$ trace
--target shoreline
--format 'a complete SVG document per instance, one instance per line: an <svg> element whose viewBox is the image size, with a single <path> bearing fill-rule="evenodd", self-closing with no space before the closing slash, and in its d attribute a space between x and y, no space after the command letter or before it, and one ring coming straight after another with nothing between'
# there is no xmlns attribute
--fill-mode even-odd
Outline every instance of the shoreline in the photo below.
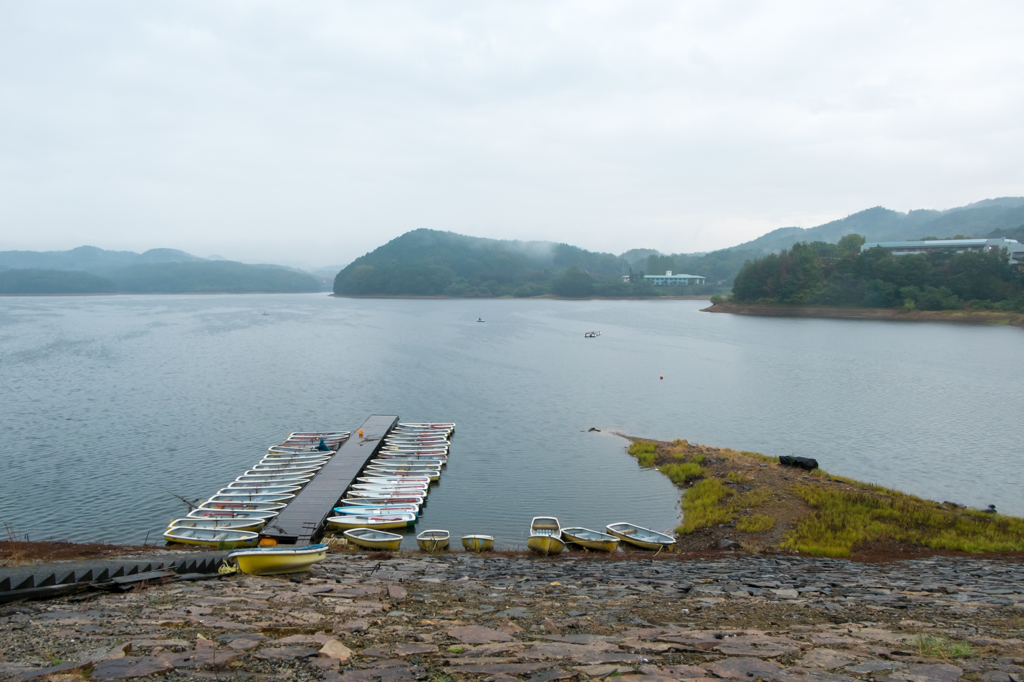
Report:
<svg viewBox="0 0 1024 682"><path fill-rule="evenodd" d="M641 296L623 297L601 297L597 296L580 298L561 297L551 294L526 297L504 296L482 297L456 297L444 295L386 295L382 294L364 295L345 295L332 293L328 296L335 298L365 299L426 300L475 300L482 301L505 300L547 300L570 301L605 300L611 301L622 300L637 300L646 301L669 300L709 300L713 294L701 295L667 296L659 296L645 297Z"/></svg>
<svg viewBox="0 0 1024 682"><path fill-rule="evenodd" d="M825 319L860 319L883 320L906 322L937 322L1024 327L1024 314L1011 312L987 311L934 311L908 310L885 308L854 308L725 303L719 302L701 311L705 312L770 317L814 318Z"/></svg>

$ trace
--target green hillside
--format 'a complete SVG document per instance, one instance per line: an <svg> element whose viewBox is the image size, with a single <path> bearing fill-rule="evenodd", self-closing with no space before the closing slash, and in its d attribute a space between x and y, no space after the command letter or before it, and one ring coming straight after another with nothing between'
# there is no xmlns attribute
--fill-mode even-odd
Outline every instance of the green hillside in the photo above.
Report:
<svg viewBox="0 0 1024 682"><path fill-rule="evenodd" d="M107 276L121 293L303 293L320 291L319 285L314 277L306 273L274 265L251 265L229 261L203 261L180 263L160 263L149 265L139 265L108 271Z"/></svg>
<svg viewBox="0 0 1024 682"><path fill-rule="evenodd" d="M345 295L506 296L532 296L550 293L554 288L574 292L568 295L623 295L622 274L628 270L628 263L613 254L591 252L570 245L545 242L508 241L470 237L449 232L420 229L405 234L359 258L341 270L335 279L334 293Z"/></svg>
<svg viewBox="0 0 1024 682"><path fill-rule="evenodd" d="M882 247L860 251L865 239L854 234L843 237L838 244L797 242L790 248L746 263L735 279L733 300L740 303L752 303L936 310L999 310L1024 312L1024 273L1011 264L1006 249L983 252L954 253L942 251L896 257Z"/></svg>
<svg viewBox="0 0 1024 682"><path fill-rule="evenodd" d="M0 294L14 295L35 294L81 294L116 293L116 287L112 281L92 274L83 272L36 269L2 269L0 273Z"/></svg>

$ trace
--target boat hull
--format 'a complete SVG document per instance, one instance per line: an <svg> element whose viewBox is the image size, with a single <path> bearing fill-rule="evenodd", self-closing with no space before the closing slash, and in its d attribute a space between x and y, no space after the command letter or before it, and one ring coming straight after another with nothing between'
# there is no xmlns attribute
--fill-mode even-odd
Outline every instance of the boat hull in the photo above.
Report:
<svg viewBox="0 0 1024 682"><path fill-rule="evenodd" d="M327 518L327 523L330 528L338 530L343 530L359 528L367 528L385 530L408 527L416 524L415 514L400 514L392 517L370 518L358 515L340 515Z"/></svg>
<svg viewBox="0 0 1024 682"><path fill-rule="evenodd" d="M368 549L388 551L399 551L401 540L401 536L390 534L385 534L392 537L377 538L366 536L360 536L349 530L342 534L346 539L356 545Z"/></svg>
<svg viewBox="0 0 1024 682"><path fill-rule="evenodd" d="M635 537L630 533L621 531L610 526L605 528L608 533L618 538L629 545L648 550L654 550L671 549L674 544L674 540L670 542L667 538L665 541L646 540Z"/></svg>
<svg viewBox="0 0 1024 682"><path fill-rule="evenodd" d="M546 555L553 555L561 553L565 548L565 543L557 537L550 535L533 535L528 538L527 543L528 548L538 553Z"/></svg>
<svg viewBox="0 0 1024 682"><path fill-rule="evenodd" d="M429 553L447 551L450 546L450 534L446 531L436 531L429 530L421 532L417 537L417 544L420 550Z"/></svg>
<svg viewBox="0 0 1024 682"><path fill-rule="evenodd" d="M600 539L587 538L575 535L570 531L563 529L562 534L563 539L568 543L593 551L616 552L620 541L616 538Z"/></svg>
<svg viewBox="0 0 1024 682"><path fill-rule="evenodd" d="M489 536L472 535L462 537L461 541L464 548L469 551L476 552L489 551L494 549L494 538Z"/></svg>
<svg viewBox="0 0 1024 682"><path fill-rule="evenodd" d="M313 564L323 560L326 556L327 548L324 544L307 548L302 548L293 550L273 549L245 551L230 554L229 559L235 560L243 573L255 575L271 575L301 572L309 570Z"/></svg>

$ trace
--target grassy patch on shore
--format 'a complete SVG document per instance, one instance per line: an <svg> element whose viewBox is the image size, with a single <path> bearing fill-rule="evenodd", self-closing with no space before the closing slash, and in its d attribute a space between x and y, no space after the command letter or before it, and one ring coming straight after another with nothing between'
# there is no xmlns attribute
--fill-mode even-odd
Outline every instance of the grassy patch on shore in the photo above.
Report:
<svg viewBox="0 0 1024 682"><path fill-rule="evenodd" d="M873 485L860 492L830 491L811 485L797 485L793 491L814 510L802 518L781 545L785 548L822 556L848 556L855 545L883 540L887 540L939 549L973 552L1024 551L1024 519L966 509L950 509L931 501L889 490L879 493Z"/></svg>
<svg viewBox="0 0 1024 682"><path fill-rule="evenodd" d="M635 440L628 449L643 467L655 467L682 489L683 523L675 529L684 548L708 549L724 538L736 540L749 550L770 549L836 557L897 551L951 550L974 553L1024 551L1024 519L970 509L948 503L941 504L875 485L833 475L819 469L810 472L782 466L776 457L697 445L680 439L670 442Z"/></svg>

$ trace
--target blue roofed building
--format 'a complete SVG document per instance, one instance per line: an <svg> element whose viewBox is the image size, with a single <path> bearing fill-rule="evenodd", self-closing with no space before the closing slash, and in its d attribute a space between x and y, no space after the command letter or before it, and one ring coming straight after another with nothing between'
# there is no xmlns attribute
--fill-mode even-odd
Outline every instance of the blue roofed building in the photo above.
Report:
<svg viewBox="0 0 1024 682"><path fill-rule="evenodd" d="M1011 263L1016 264L1024 264L1024 245L1012 239L982 239L958 239L884 242L867 242L861 247L862 252L872 248L879 247L887 249L894 256L898 256L914 254L925 254L937 251L947 251L959 253L970 251L982 252L1000 248L1008 249Z"/></svg>
<svg viewBox="0 0 1024 682"><path fill-rule="evenodd" d="M685 285L692 285L696 284L701 285L705 283L705 277L685 274L674 275L671 271L666 271L665 275L644 275L645 281L649 282L653 285L658 286Z"/></svg>

